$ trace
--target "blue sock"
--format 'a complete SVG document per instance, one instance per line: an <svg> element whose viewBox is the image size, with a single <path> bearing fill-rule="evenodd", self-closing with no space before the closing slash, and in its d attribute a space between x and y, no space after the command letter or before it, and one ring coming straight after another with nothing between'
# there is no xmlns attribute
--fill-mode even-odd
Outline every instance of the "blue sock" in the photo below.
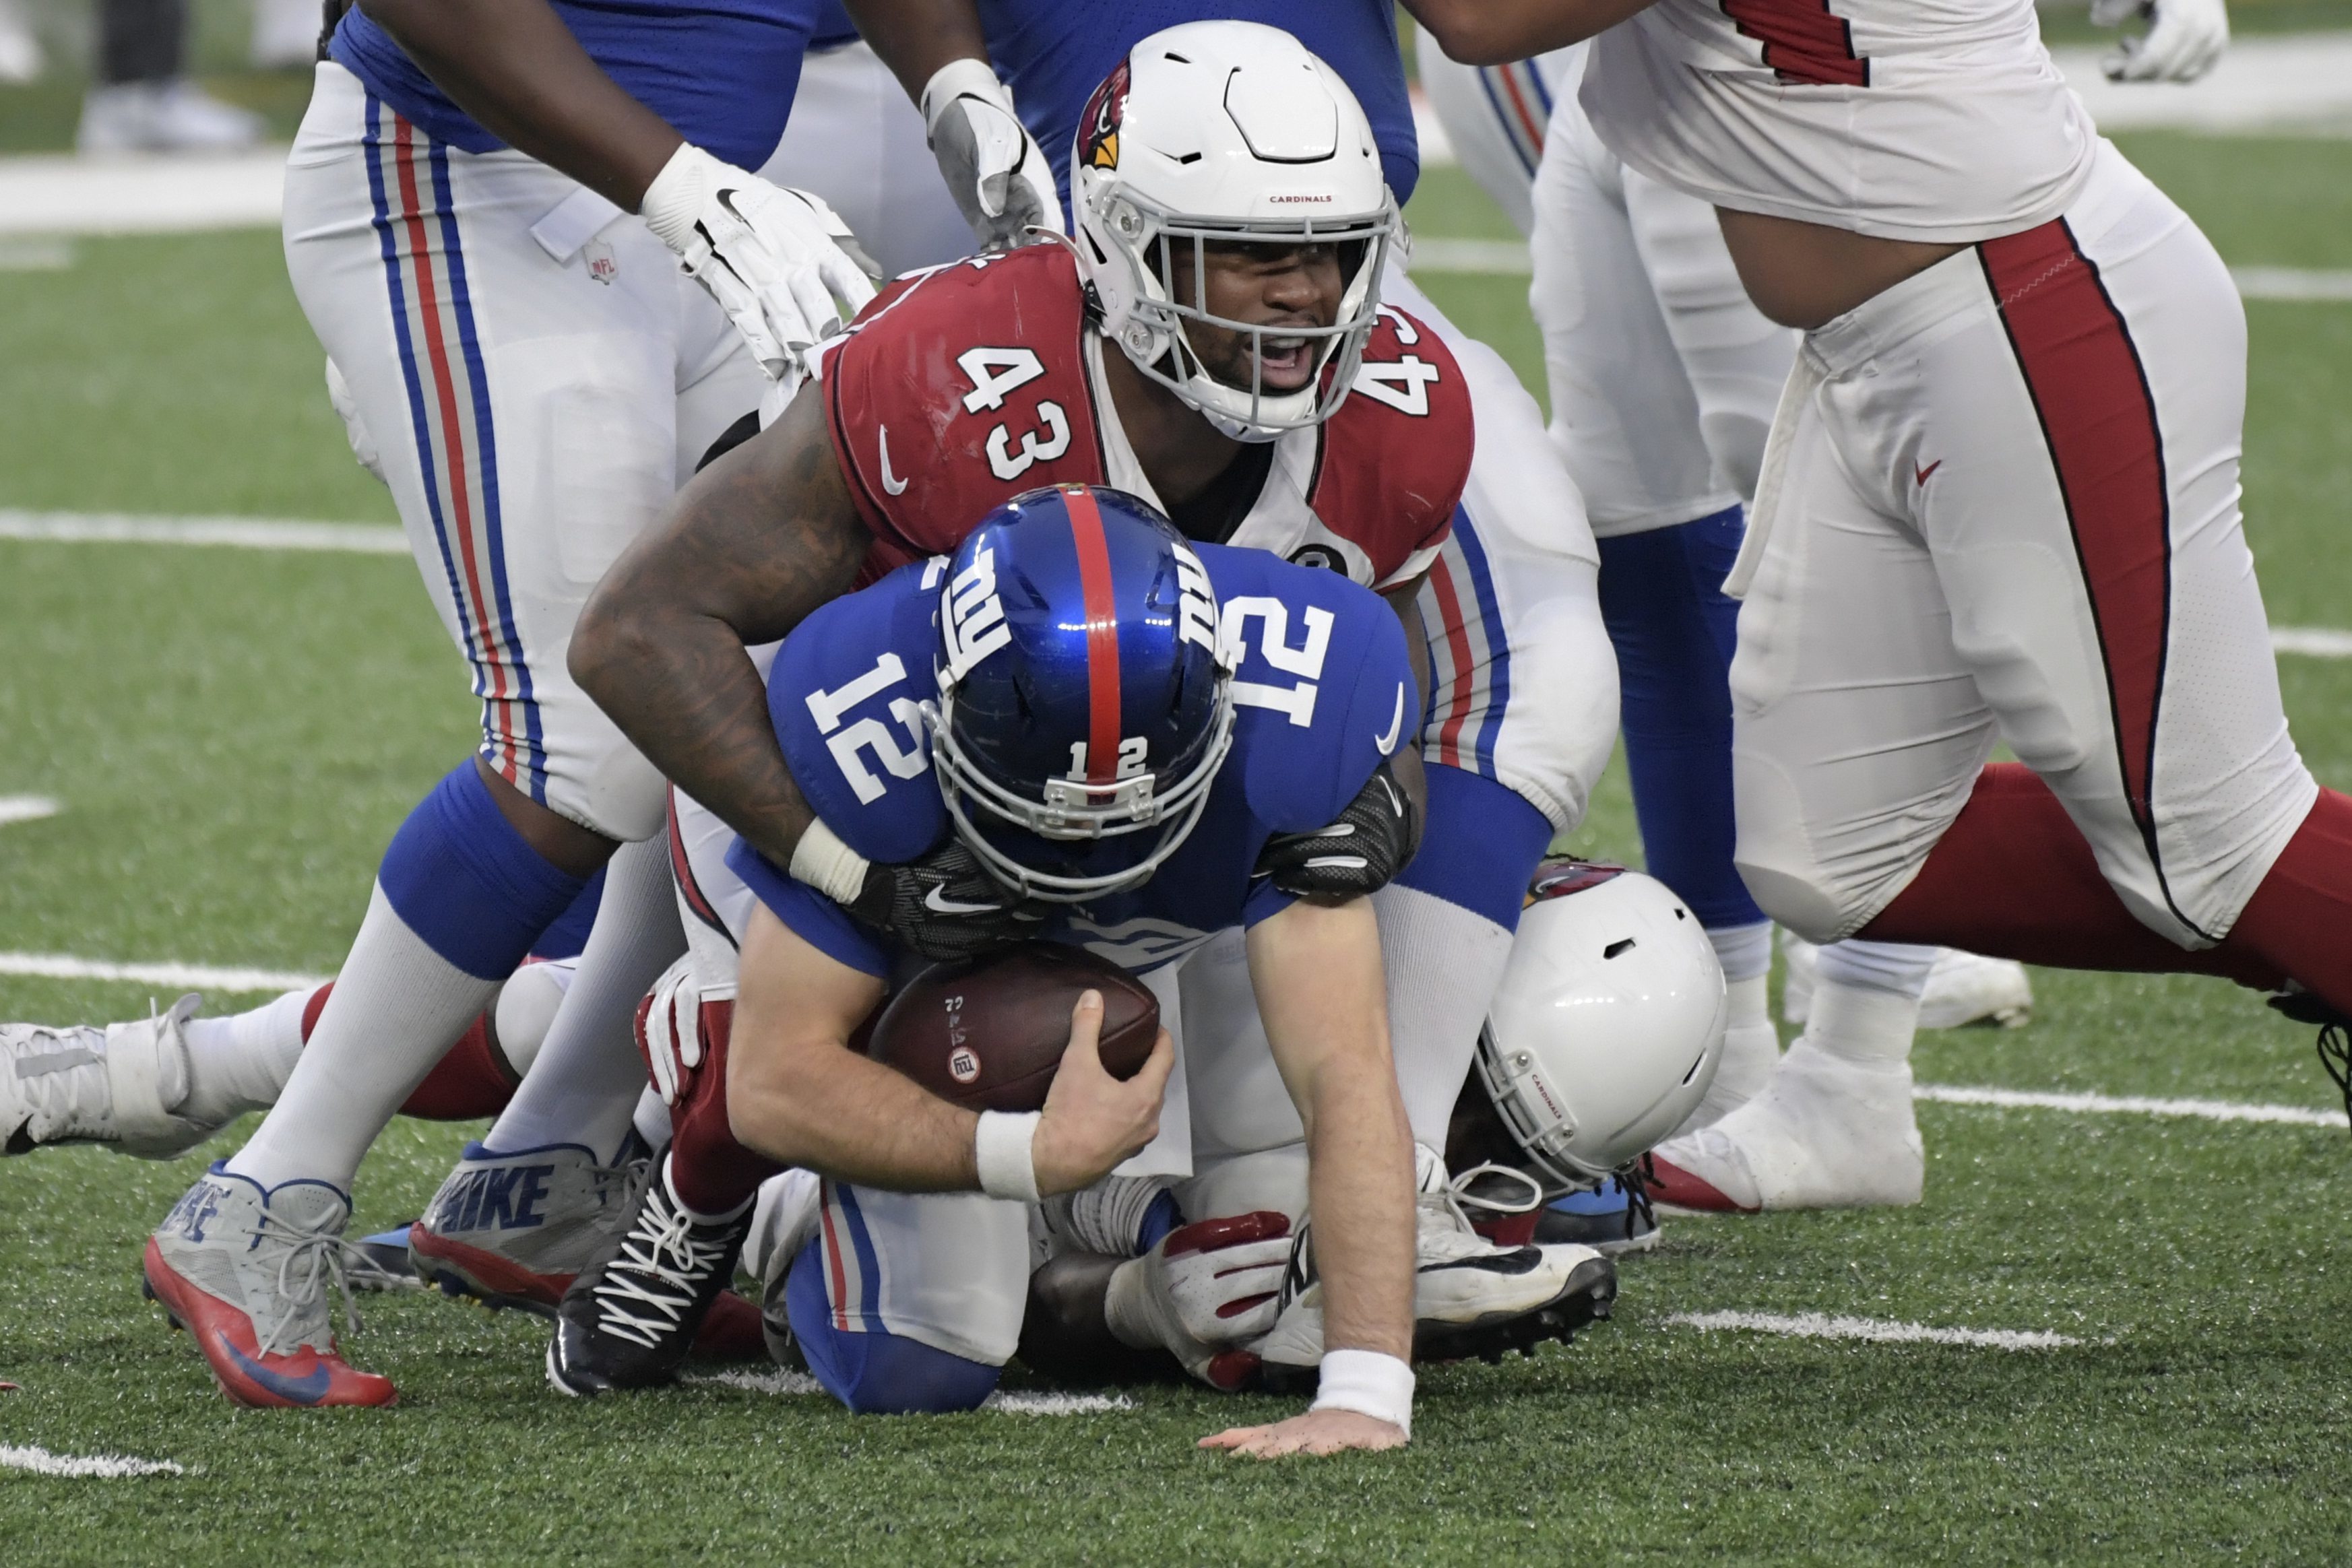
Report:
<svg viewBox="0 0 2352 1568"><path fill-rule="evenodd" d="M1648 871L1676 894L1708 929L1752 925L1765 919L1732 865L1735 841L1728 669L1736 641L1738 605L1720 591L1745 533L1742 513L1736 507L1690 523L1601 540L1600 602L1620 666L1622 731Z"/></svg>
<svg viewBox="0 0 2352 1568"><path fill-rule="evenodd" d="M976 1409L994 1389L1003 1370L873 1327L862 1332L843 1331L835 1324L824 1285L822 1241L813 1239L793 1261L786 1284L787 1309L792 1330L814 1376L852 1412L863 1414L953 1413Z"/></svg>
<svg viewBox="0 0 2352 1568"><path fill-rule="evenodd" d="M378 875L386 898L403 923L451 966L479 979L503 980L521 961L542 933L579 897L586 883L547 862L506 819L470 758L445 778L404 822L384 855Z"/></svg>
<svg viewBox="0 0 2352 1568"><path fill-rule="evenodd" d="M1550 821L1509 787L1462 768L1433 763L1425 766L1429 807L1423 841L1415 856L1395 881L1465 908L1515 932L1530 880L1553 834Z"/></svg>

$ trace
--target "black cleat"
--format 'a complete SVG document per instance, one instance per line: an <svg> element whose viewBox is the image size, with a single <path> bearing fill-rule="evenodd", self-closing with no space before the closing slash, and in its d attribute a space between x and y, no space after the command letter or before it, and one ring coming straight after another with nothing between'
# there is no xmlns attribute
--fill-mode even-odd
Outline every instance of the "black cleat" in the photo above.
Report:
<svg viewBox="0 0 2352 1568"><path fill-rule="evenodd" d="M569 1396L592 1397L610 1391L660 1386L674 1382L716 1300L731 1281L752 1221L751 1205L730 1220L698 1224L670 1192L664 1161L660 1178L646 1184L624 1230L584 1267L562 1296L545 1364L551 1386Z"/></svg>

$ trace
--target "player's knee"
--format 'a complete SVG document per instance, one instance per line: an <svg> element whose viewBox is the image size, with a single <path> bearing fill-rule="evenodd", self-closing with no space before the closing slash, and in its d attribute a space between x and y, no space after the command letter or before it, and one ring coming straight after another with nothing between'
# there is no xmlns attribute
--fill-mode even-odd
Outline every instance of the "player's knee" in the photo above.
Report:
<svg viewBox="0 0 2352 1568"><path fill-rule="evenodd" d="M875 1326L859 1331L844 1328L828 1300L822 1271L824 1265L821 1240L812 1240L794 1261L786 1286L788 1312L793 1332L813 1376L850 1411L861 1414L954 1413L976 1409L996 1387L1003 1367L944 1351Z"/></svg>

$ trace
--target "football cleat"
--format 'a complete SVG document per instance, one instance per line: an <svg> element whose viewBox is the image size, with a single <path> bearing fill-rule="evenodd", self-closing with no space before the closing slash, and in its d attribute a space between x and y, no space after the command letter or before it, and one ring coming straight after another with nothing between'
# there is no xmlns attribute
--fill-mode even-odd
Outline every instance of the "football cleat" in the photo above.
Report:
<svg viewBox="0 0 2352 1568"><path fill-rule="evenodd" d="M1659 1204L1699 1211L1722 1212L1909 1205L1920 1202L1924 1183L1924 1151L1912 1106L1912 1073L1907 1061L1859 1063L1831 1054L1805 1037L1790 1047L1766 1092L1720 1122L1659 1146L1650 1160L1649 1195Z"/></svg>
<svg viewBox="0 0 2352 1568"><path fill-rule="evenodd" d="M763 1183L755 1200L751 1228L743 1248L742 1267L761 1283L758 1329L762 1347L772 1361L791 1370L806 1370L790 1323L786 1288L790 1269L818 1230L822 1187L813 1172L794 1168ZM721 1306L730 1298L721 1296Z"/></svg>
<svg viewBox="0 0 2352 1568"><path fill-rule="evenodd" d="M651 1157L633 1135L619 1162L607 1166L584 1146L558 1145L504 1155L471 1142L409 1235L409 1258L416 1276L450 1296L470 1296L494 1307L514 1307L551 1317L576 1274L623 1228L651 1169Z"/></svg>
<svg viewBox="0 0 2352 1568"><path fill-rule="evenodd" d="M331 1285L342 1296L346 1325L357 1330L345 1275L354 1250L342 1238L350 1215L349 1198L329 1184L298 1179L268 1190L216 1164L179 1201L148 1241L143 1262L145 1290L164 1307L173 1326L191 1331L220 1388L233 1403L252 1407L391 1405L397 1396L390 1379L352 1368L340 1354L326 1297Z"/></svg>
<svg viewBox="0 0 2352 1568"><path fill-rule="evenodd" d="M1526 1214L1540 1203L1541 1187L1533 1178L1508 1166L1482 1164L1444 1181L1442 1166L1431 1166L1416 1203L1415 1360L1479 1359L1496 1360L1507 1350L1530 1351L1546 1339L1568 1340L1594 1318L1607 1316L1615 1293L1614 1267L1591 1247L1571 1244L1497 1246L1478 1234L1470 1215ZM1514 1197L1493 1193L1498 1184L1520 1185L1525 1190Z"/></svg>
<svg viewBox="0 0 2352 1568"><path fill-rule="evenodd" d="M1650 1250L1656 1245L1661 1232L1648 1202L1631 1189L1622 1178L1613 1177L1597 1188L1575 1191L1547 1204L1537 1218L1532 1239L1540 1243L1581 1245L1610 1258Z"/></svg>
<svg viewBox="0 0 2352 1568"><path fill-rule="evenodd" d="M1979 1025L2021 1029L2030 1022L2033 998L2030 978L2021 964L1946 947L1939 950L1922 993L1917 1028L1952 1029ZM1780 943L1787 966L1782 1008L1785 1020L1801 1028L1809 1021L1819 947L1783 931Z"/></svg>
<svg viewBox="0 0 2352 1568"><path fill-rule="evenodd" d="M644 1183L626 1227L578 1274L562 1299L545 1364L551 1386L569 1396L592 1397L613 1390L659 1386L672 1382L731 1277L753 1223L754 1204L725 1221L699 1222L675 1198L665 1177Z"/></svg>
<svg viewBox="0 0 2352 1568"><path fill-rule="evenodd" d="M0 1024L0 1155L24 1155L37 1147L75 1143L106 1143L142 1158L175 1158L218 1130L218 1126L170 1114L169 1108L185 1096L189 1078L184 1025L201 1005L201 997L191 992L164 1012L129 1023L58 1029L28 1024Z"/></svg>

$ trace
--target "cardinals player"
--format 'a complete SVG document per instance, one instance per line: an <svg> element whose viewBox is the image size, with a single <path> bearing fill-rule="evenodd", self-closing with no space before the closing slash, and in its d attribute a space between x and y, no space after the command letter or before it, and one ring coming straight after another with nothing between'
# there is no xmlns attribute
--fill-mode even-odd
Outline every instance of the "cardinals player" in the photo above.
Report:
<svg viewBox="0 0 2352 1568"><path fill-rule="evenodd" d="M2097 134L2048 60L2030 5L1982 0L1930 10L1858 0L1818 7L1688 0L1527 0L1423 7L1449 55L1476 63L1526 56L1600 33L1580 96L1599 136L1629 167L1711 203L1749 297L1806 336L1768 444L1750 532L1729 587L1745 595L1733 678L1739 871L1765 910L1810 938L1936 942L2061 967L2215 973L2279 990L2296 1017L2340 1021L2352 999L2352 800L2316 786L2289 736L2238 503L2245 367L2244 319L2224 266L2195 225ZM1791 1054L1762 1097L1681 1150L1677 1199L1741 1208L1803 1181L1838 1118L1822 1077ZM2022 762L1986 766L1996 737ZM1848 1071L1892 1072L1899 1063L1850 1061Z"/></svg>

